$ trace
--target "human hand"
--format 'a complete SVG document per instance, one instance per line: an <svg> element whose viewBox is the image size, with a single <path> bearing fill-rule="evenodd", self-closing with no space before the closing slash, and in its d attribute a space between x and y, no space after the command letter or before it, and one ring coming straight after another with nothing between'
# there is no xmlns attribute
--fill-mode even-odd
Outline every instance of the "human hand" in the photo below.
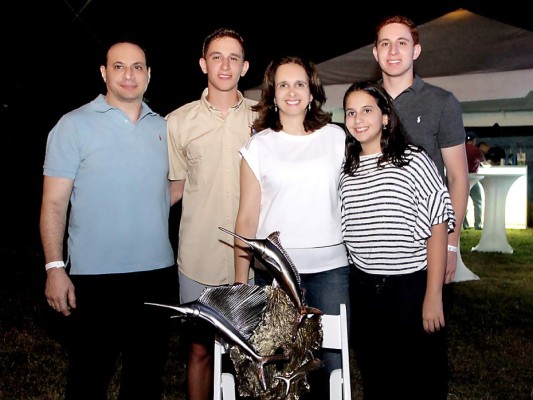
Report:
<svg viewBox="0 0 533 400"><path fill-rule="evenodd" d="M449 251L447 253L447 261L445 275L444 283L447 284L452 283L454 279L457 270L458 256L457 252Z"/></svg>
<svg viewBox="0 0 533 400"><path fill-rule="evenodd" d="M58 312L60 312L64 315L67 316L71 314L71 308L76 308L76 301L74 287L64 268L54 268L47 271L47 277L45 289L45 294L47 301L51 308Z"/></svg>
<svg viewBox="0 0 533 400"><path fill-rule="evenodd" d="M423 326L425 331L429 333L433 333L439 330L445 326L444 314L443 309L442 300L437 298L433 299L426 297L424 300L422 312L423 314Z"/></svg>

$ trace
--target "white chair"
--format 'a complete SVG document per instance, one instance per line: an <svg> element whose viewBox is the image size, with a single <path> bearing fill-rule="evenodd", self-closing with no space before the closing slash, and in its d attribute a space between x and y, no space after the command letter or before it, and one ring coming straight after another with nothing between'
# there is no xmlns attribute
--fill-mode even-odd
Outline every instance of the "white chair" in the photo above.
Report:
<svg viewBox="0 0 533 400"><path fill-rule="evenodd" d="M340 304L340 315L322 315L323 340L322 347L328 349L340 349L342 357L342 368L332 371L330 378L330 400L351 400L350 366L348 332L346 304Z"/></svg>
<svg viewBox="0 0 533 400"><path fill-rule="evenodd" d="M342 369L333 370L330 376L330 400L351 400L350 364L349 355L348 329L347 322L347 313L345 304L340 304L340 315L322 315L323 342L322 347L328 349L340 349L342 356ZM235 400L235 380L232 374L222 372L222 356L225 352L223 339L217 336L214 345L214 400Z"/></svg>
<svg viewBox="0 0 533 400"><path fill-rule="evenodd" d="M214 391L213 400L235 400L236 396L234 376L230 373L222 373L222 355L225 354L225 348L223 339L218 335L215 336L214 353Z"/></svg>

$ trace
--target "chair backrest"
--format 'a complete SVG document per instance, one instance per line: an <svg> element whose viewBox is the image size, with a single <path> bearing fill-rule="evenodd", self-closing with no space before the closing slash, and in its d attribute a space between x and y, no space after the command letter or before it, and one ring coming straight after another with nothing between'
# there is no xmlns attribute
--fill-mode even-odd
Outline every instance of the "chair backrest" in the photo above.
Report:
<svg viewBox="0 0 533 400"><path fill-rule="evenodd" d="M347 317L346 304L340 304L340 315L332 315L326 314L322 315L322 320L323 340L322 347L329 349L337 349L341 350L342 360L342 369L333 370L330 377L330 400L351 400L350 366ZM222 372L222 356L225 352L225 346L223 340L220 336L216 336L214 346L214 400L233 400L236 398L235 385L235 380L232 374Z"/></svg>
<svg viewBox="0 0 533 400"><path fill-rule="evenodd" d="M333 370L330 377L330 400L351 400L351 394L350 369L348 331L346 304L340 304L340 315L330 315L328 314L322 315L323 340L322 347L329 349L340 349L342 358L342 369Z"/></svg>
<svg viewBox="0 0 533 400"><path fill-rule="evenodd" d="M215 336L214 351L214 359L213 400L235 400L236 396L235 387L235 381L233 375L229 373L222 373L222 355L225 354L225 347L223 339L218 335Z"/></svg>

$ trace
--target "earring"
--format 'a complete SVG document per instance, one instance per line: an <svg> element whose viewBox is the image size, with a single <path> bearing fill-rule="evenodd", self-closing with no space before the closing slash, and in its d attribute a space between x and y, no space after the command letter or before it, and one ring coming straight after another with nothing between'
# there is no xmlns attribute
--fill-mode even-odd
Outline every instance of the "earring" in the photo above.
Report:
<svg viewBox="0 0 533 400"><path fill-rule="evenodd" d="M275 98L274 101L274 110L277 114L278 110L277 104Z"/></svg>
<svg viewBox="0 0 533 400"><path fill-rule="evenodd" d="M309 102L308 105L308 110L311 111L311 102Z"/></svg>

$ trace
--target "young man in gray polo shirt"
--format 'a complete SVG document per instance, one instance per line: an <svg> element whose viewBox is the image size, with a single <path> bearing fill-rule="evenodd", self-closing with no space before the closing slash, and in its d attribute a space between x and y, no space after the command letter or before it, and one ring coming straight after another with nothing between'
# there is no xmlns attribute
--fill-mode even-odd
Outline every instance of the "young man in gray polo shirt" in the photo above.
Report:
<svg viewBox="0 0 533 400"><path fill-rule="evenodd" d="M416 25L408 18L399 15L385 18L376 26L376 36L373 54L382 72L382 85L394 100L393 104L407 133L413 141L425 149L435 163L443 179L447 185L456 219L455 229L448 234L447 263L444 282L447 284L453 281L457 268L457 252L461 231L461 225L465 215L469 191L468 171L465 147L465 132L460 104L452 93L441 88L426 83L414 73L414 62L420 55L422 49ZM426 357L413 354L406 363L424 363L426 375L420 377L420 393L432 393L431 399L446 400L448 388L448 370L446 330L442 330L427 336L427 344L432 350L427 354L440 354L436 357ZM449 288L444 287L445 316ZM418 398L413 394L412 399Z"/></svg>

